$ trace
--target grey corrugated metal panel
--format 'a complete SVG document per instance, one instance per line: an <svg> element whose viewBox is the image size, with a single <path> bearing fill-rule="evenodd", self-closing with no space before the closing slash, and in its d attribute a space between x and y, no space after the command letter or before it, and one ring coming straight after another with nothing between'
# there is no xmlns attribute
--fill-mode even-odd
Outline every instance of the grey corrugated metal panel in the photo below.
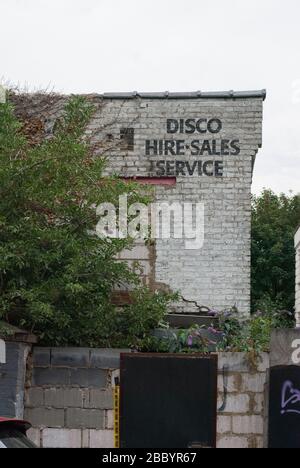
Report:
<svg viewBox="0 0 300 468"><path fill-rule="evenodd" d="M266 98L266 89L262 90L254 91L237 91L203 92L199 91L193 92L162 92L158 93L154 92L143 92L141 93L137 92L115 93L105 93L101 95L104 99L132 99L136 98L149 99L215 99L246 98Z"/></svg>

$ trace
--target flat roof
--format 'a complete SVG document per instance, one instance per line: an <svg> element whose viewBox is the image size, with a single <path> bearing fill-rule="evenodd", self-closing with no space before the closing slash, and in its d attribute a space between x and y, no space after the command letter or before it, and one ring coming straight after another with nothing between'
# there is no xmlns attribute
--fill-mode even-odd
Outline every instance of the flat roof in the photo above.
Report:
<svg viewBox="0 0 300 468"><path fill-rule="evenodd" d="M105 99L132 99L136 98L151 99L219 99L217 98L223 99L242 98L240 99L255 98L262 98L264 101L268 92L264 89L263 90L253 91L233 91L207 92L198 91L194 92L136 92L104 93L99 96Z"/></svg>

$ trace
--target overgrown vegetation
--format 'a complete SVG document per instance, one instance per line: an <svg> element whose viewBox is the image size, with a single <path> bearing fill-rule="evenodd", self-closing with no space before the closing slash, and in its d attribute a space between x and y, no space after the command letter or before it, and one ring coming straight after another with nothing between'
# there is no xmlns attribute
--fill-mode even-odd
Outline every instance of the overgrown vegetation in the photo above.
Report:
<svg viewBox="0 0 300 468"><path fill-rule="evenodd" d="M195 325L187 330L170 331L165 337L160 339L153 337L148 342L148 349L152 351L178 353L207 353L213 350L232 352L245 352L252 355L262 352L269 352L271 334L274 329L281 328L293 328L295 324L294 318L294 314L290 312L279 312L269 311L263 313L259 312L248 318L241 318L237 311L234 309L228 312L215 313L214 320L214 325L208 328Z"/></svg>
<svg viewBox="0 0 300 468"><path fill-rule="evenodd" d="M149 198L141 194L137 186L127 184L116 178L102 177L105 159L93 157L89 141L83 138L86 127L94 111L93 107L82 97L72 97L67 104L63 115L55 124L53 136L35 145L28 141L21 130L24 125L15 118L13 108L10 102L0 105L0 320L28 329L39 337L41 344L91 346L125 346L140 347L143 340L164 317L170 296L160 293L152 294L140 285L138 278L124 263L117 262L115 258L122 249L130 246L130 239L119 240L101 239L91 234L97 223L96 211L92 205L110 201L117 206L119 196L125 192L129 194L129 203L145 201ZM111 304L111 294L114 287L130 283L133 289L132 304L121 310Z"/></svg>
<svg viewBox="0 0 300 468"><path fill-rule="evenodd" d="M253 199L252 214L252 311L284 310L293 311L295 303L295 260L294 237L296 230L300 223L300 195L277 195L269 190L265 190L261 195Z"/></svg>
<svg viewBox="0 0 300 468"><path fill-rule="evenodd" d="M222 314L220 317L220 329L223 334L223 338L219 347L223 350L245 352L262 352L269 351L271 334L274 329L283 328L292 328L295 326L294 315L292 312L277 312L271 309L270 311L258 312L253 315L248 319L240 320L236 313Z"/></svg>
<svg viewBox="0 0 300 468"><path fill-rule="evenodd" d="M164 352L207 352L213 346L220 350L253 353L269 350L272 330L279 328L294 328L295 324L294 310L295 298L295 259L294 238L295 232L300 223L300 195L277 195L269 190L265 190L260 196L253 198L252 211L252 316L243 320L235 309L227 312L212 313L218 320L217 330L215 322L209 329L210 333L210 338L203 338L203 329L194 325L191 329L174 333L170 333L168 337L162 340L152 339L151 344L153 349Z"/></svg>

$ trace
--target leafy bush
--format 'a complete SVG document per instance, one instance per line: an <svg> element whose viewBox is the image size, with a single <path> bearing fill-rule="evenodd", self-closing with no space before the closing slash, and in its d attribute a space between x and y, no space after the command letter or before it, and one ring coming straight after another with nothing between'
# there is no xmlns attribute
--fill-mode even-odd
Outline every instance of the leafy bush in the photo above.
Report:
<svg viewBox="0 0 300 468"><path fill-rule="evenodd" d="M226 351L247 352L265 352L269 351L271 334L273 330L280 328L294 328L295 324L294 314L286 311L278 312L271 310L272 311L259 312L246 319L241 319L235 311L223 314L220 315L220 330L224 333L224 338L219 348Z"/></svg>
<svg viewBox="0 0 300 468"><path fill-rule="evenodd" d="M300 195L298 194L288 196L283 194L277 195L270 190L266 190L259 196L253 198L252 211L252 311L264 310L265 304L271 304L274 310L282 309L293 310L295 303L295 261L294 238L295 232L300 223Z"/></svg>
<svg viewBox="0 0 300 468"><path fill-rule="evenodd" d="M67 104L63 116L56 122L52 136L34 145L28 142L21 130L24 125L15 118L11 103L0 105L0 320L25 328L39 336L41 344L52 345L107 346L138 346L140 342L164 317L169 297L160 293L152 294L141 287L137 276L130 271L125 263L118 262L114 259L125 247L130 248L132 240L100 239L92 234L98 221L93 204L112 202L117 207L120 194L128 193L129 203L149 201L149 194L143 195L135 184L128 185L118 178L102 176L106 160L94 156L88 140L83 138L94 109L84 98L73 96ZM133 290L133 303L122 311L111 304L111 294L115 287L130 283Z"/></svg>

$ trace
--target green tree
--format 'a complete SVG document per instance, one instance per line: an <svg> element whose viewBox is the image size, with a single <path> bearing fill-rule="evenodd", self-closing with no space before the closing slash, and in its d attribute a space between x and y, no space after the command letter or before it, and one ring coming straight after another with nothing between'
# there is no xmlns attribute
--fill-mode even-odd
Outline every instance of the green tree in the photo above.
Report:
<svg viewBox="0 0 300 468"><path fill-rule="evenodd" d="M22 132L22 124L15 119L13 107L9 102L0 106L0 319L25 328L38 335L41 343L53 345L106 346L138 346L164 316L169 297L160 293L152 294L140 286L138 278L130 271L126 265L115 260L116 256L125 247L130 247L131 239L119 240L101 239L91 234L97 223L96 211L92 204L110 202L117 206L119 195L129 192L129 203L147 201L148 197L142 196L136 184L129 185L115 177L102 177L105 159L93 156L88 140L82 137L95 109L83 98L73 96L67 103L64 114L55 124L52 137L34 145L30 144ZM122 310L115 308L111 302L111 294L116 285L132 283L133 291L133 304Z"/></svg>
<svg viewBox="0 0 300 468"><path fill-rule="evenodd" d="M294 238L295 232L300 222L300 195L277 195L270 190L266 190L259 196L253 198L252 221L252 307L254 312L260 309L286 310L293 311L295 300L295 261Z"/></svg>

